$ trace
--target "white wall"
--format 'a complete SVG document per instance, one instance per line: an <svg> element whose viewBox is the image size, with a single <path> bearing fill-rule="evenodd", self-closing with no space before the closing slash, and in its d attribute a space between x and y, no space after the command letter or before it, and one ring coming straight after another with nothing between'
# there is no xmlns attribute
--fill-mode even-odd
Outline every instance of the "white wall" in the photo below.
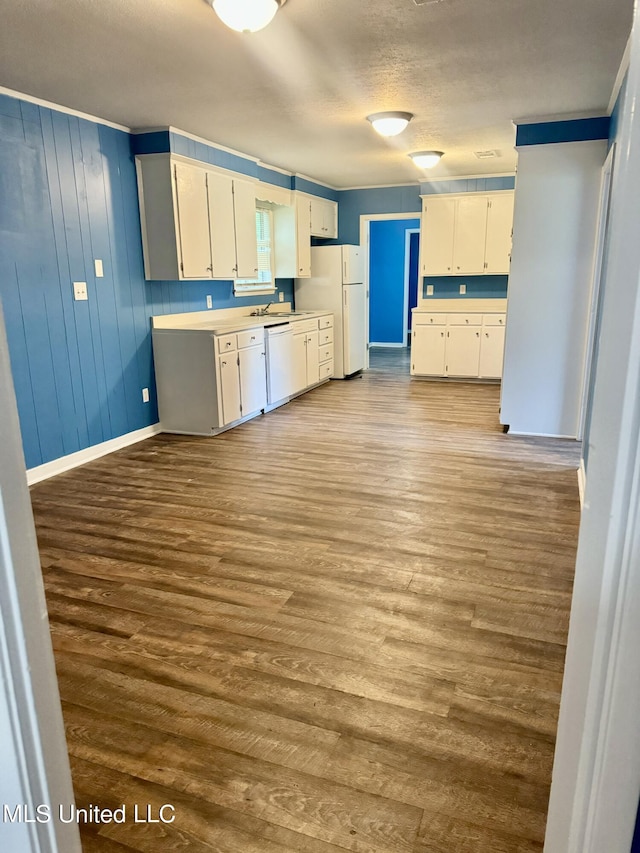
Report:
<svg viewBox="0 0 640 853"><path fill-rule="evenodd" d="M606 156L606 140L519 147L516 185L512 258L508 289L507 326L501 402L501 422L517 433L572 437L578 436L595 232L597 220L601 168Z"/></svg>
<svg viewBox="0 0 640 853"><path fill-rule="evenodd" d="M547 853L629 853L640 791L640 682L638 661L640 650L640 406L640 243L638 224L640 189L640 114L636 106L640 90L640 32L637 17L632 36L628 82L622 110L613 171L607 254L603 269L601 318L589 442L589 465L581 523L567 653L545 847Z"/></svg>
<svg viewBox="0 0 640 853"><path fill-rule="evenodd" d="M0 810L5 803L13 810L17 804L47 805L57 814L60 804L68 805L74 801L36 539L29 496L2 312L0 307L0 762ZM0 811L0 848L13 853L80 853L79 828L74 824L61 824L57 821L29 824L3 824Z"/></svg>

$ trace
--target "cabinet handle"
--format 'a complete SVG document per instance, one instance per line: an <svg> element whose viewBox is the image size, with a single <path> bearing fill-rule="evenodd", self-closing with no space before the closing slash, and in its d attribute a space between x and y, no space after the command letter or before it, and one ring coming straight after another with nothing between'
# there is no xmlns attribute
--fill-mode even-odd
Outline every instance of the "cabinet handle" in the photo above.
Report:
<svg viewBox="0 0 640 853"><path fill-rule="evenodd" d="M479 337L480 335L480 333L478 332L476 332L476 336Z"/></svg>
<svg viewBox="0 0 640 853"><path fill-rule="evenodd" d="M466 317L465 321L468 325L469 322L468 317L467 319Z"/></svg>
<svg viewBox="0 0 640 853"><path fill-rule="evenodd" d="M226 342L226 346L227 348L231 346L231 342L227 341L229 342Z"/></svg>
<svg viewBox="0 0 640 853"><path fill-rule="evenodd" d="M485 335L488 339L489 336L489 333L485 333Z"/></svg>
<svg viewBox="0 0 640 853"><path fill-rule="evenodd" d="M226 361L222 361L221 364L222 368L223 367L227 365L227 362Z"/></svg>
<svg viewBox="0 0 640 853"><path fill-rule="evenodd" d="M441 337L444 337L444 332L441 332Z"/></svg>
<svg viewBox="0 0 640 853"><path fill-rule="evenodd" d="M213 268L212 266L208 266L207 269L208 271L213 272Z"/></svg>

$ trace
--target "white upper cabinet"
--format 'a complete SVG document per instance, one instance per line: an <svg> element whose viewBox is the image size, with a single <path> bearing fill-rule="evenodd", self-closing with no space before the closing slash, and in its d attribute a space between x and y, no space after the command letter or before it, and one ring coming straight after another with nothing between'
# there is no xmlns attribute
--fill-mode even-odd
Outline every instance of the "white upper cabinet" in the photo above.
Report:
<svg viewBox="0 0 640 853"><path fill-rule="evenodd" d="M441 197L428 199L423 202L423 211L421 225L422 269L423 275L452 275L455 220L456 202L454 198Z"/></svg>
<svg viewBox="0 0 640 853"><path fill-rule="evenodd" d="M488 203L486 197L470 196L459 198L456 203L456 217L454 235L453 258L453 271L455 275L476 275L484 273L485 255L486 227Z"/></svg>
<svg viewBox="0 0 640 853"><path fill-rule="evenodd" d="M512 238L512 229L514 206L514 193L508 193L490 198L488 210L485 258L485 273L490 274L508 274L510 265Z"/></svg>
<svg viewBox="0 0 640 853"><path fill-rule="evenodd" d="M257 269L257 240L255 220L255 183L234 174L215 170L205 164L168 154L136 156L146 279L151 280L226 279L255 277Z"/></svg>
<svg viewBox="0 0 640 853"><path fill-rule="evenodd" d="M175 166L175 191L179 244L179 252L182 263L182 277L186 279L203 279L212 277L212 267L207 190L207 174L202 170L182 163Z"/></svg>
<svg viewBox="0 0 640 853"><path fill-rule="evenodd" d="M293 277L310 277L311 273L311 258L310 239L311 235L310 204L307 198L297 197L295 209L296 217L295 239L296 257L296 266L297 272Z"/></svg>
<svg viewBox="0 0 640 853"><path fill-rule="evenodd" d="M509 270L513 208L513 191L490 194L466 194L462 196L428 196L423 199L423 210L421 224L421 274L427 276L449 276L495 274L508 274Z"/></svg>
<svg viewBox="0 0 640 853"><path fill-rule="evenodd" d="M208 191L208 226L210 231L213 277L231 279L237 276L236 267L236 239L234 209L233 184L233 179L226 175L207 172L206 176Z"/></svg>
<svg viewBox="0 0 640 853"><path fill-rule="evenodd" d="M318 197L310 197L310 232L311 236L330 238L337 238L337 203L329 200Z"/></svg>

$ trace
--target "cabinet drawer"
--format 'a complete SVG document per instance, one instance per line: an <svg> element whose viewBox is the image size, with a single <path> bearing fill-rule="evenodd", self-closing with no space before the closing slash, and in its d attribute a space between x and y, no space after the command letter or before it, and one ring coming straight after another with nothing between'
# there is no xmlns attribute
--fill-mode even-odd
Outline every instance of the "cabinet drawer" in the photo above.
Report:
<svg viewBox="0 0 640 853"><path fill-rule="evenodd" d="M484 314L483 317L483 325L488 326L505 326L506 315L502 314Z"/></svg>
<svg viewBox="0 0 640 853"><path fill-rule="evenodd" d="M333 342L333 329L327 329L319 332L319 344L321 347L325 345Z"/></svg>
<svg viewBox="0 0 640 853"><path fill-rule="evenodd" d="M474 326L482 326L482 314L468 314L456 313L448 315L448 321L449 325Z"/></svg>
<svg viewBox="0 0 640 853"><path fill-rule="evenodd" d="M447 314L425 314L417 312L413 314L413 323L416 325L446 325L447 319Z"/></svg>
<svg viewBox="0 0 640 853"><path fill-rule="evenodd" d="M318 319L318 328L321 330L328 328L333 328L333 316L328 316L326 317L322 317Z"/></svg>
<svg viewBox="0 0 640 853"><path fill-rule="evenodd" d="M237 333L237 344L239 350L247 347L258 345L264 342L264 329L252 329Z"/></svg>
<svg viewBox="0 0 640 853"><path fill-rule="evenodd" d="M231 334L216 336L217 353L221 353L233 351L237 349L237 334Z"/></svg>
<svg viewBox="0 0 640 853"><path fill-rule="evenodd" d="M312 320L308 320L296 321L291 323L291 327L295 335L296 334L306 332L310 332L317 331L318 327L316 318Z"/></svg>
<svg viewBox="0 0 640 853"><path fill-rule="evenodd" d="M333 364L333 360L329 360L331 361L323 362L319 367L319 381L333 376L334 370Z"/></svg>
<svg viewBox="0 0 640 853"><path fill-rule="evenodd" d="M325 362L333 358L333 348L332 344L327 346L321 346L319 349L319 362Z"/></svg>

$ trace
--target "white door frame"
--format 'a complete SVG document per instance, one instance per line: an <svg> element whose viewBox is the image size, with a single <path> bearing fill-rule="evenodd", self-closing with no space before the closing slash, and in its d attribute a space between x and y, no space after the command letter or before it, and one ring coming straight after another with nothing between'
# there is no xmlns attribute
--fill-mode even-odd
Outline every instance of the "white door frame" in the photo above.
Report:
<svg viewBox="0 0 640 853"><path fill-rule="evenodd" d="M410 264L410 253L411 235L416 234L420 234L420 227L405 230L405 253L404 286L403 315L403 347L408 347L408 320L409 298ZM418 267L418 289L420 285L420 271Z"/></svg>
<svg viewBox="0 0 640 853"><path fill-rule="evenodd" d="M612 145L602 168L601 187L600 193L596 243L594 257L591 287L589 317L585 350L581 406L577 439L582 441L586 424L588 393L593 366L593 361L600 289L602 279L605 243L607 231L612 173L613 168L615 145Z"/></svg>
<svg viewBox="0 0 640 853"><path fill-rule="evenodd" d="M366 350L365 369L369 368L369 336L370 290L369 256L370 254L370 224L372 221L389 220L397 220L416 219L420 220L421 216L421 211L414 212L391 213L381 214L360 214L360 246L362 247L364 258L364 271L366 318L365 336L366 338Z"/></svg>
<svg viewBox="0 0 640 853"><path fill-rule="evenodd" d="M640 647L640 365L640 244L637 233L637 200L640 195L640 113L634 107L640 92L640 23L636 14L632 36L626 95L622 111L611 193L611 208L601 318L589 442L589 470L582 513L567 652L544 852L552 853L630 853L640 795L640 685L637 654Z"/></svg>
<svg viewBox="0 0 640 853"><path fill-rule="evenodd" d="M74 801L40 565L27 481L2 311L0 306L0 474L0 727L3 746L3 763L0 773L0 808L7 805L12 815L19 804L29 804L28 818L33 821L35 808L43 805L42 822L26 822L23 813L16 822L4 822L0 813L3 849L18 853L81 853L78 824L63 824L57 818L62 804L68 817L68 808Z"/></svg>

